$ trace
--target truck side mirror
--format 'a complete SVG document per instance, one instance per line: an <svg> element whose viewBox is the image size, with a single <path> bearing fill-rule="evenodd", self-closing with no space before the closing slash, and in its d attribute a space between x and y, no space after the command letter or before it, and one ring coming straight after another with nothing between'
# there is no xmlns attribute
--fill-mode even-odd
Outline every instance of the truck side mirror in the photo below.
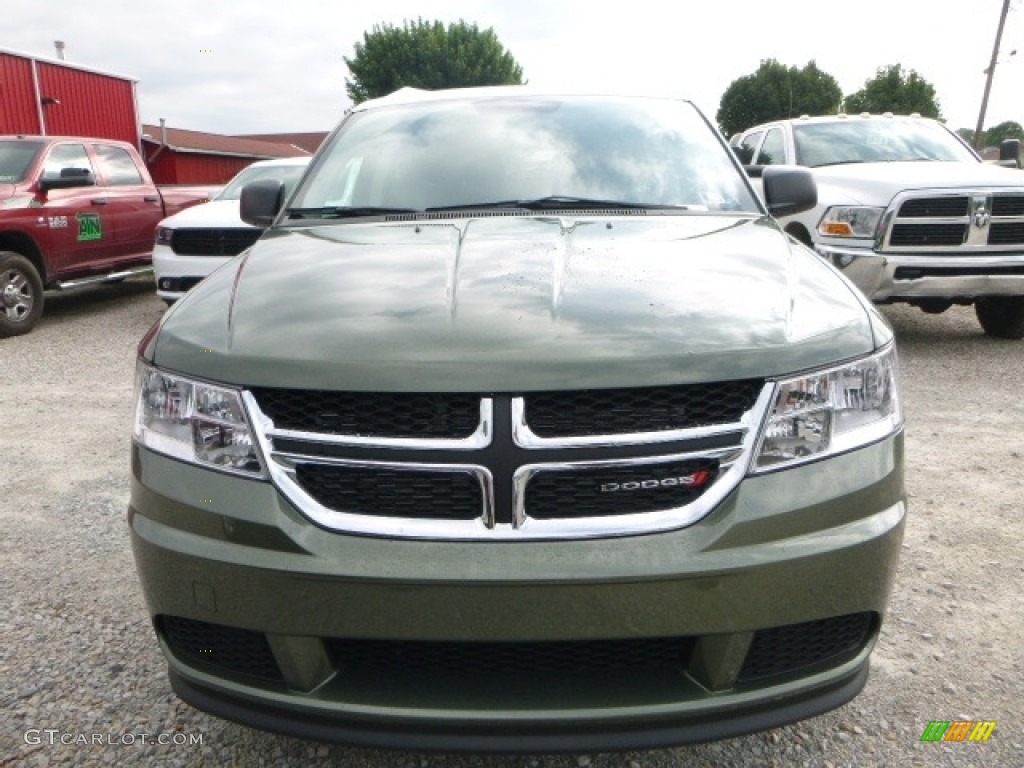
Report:
<svg viewBox="0 0 1024 768"><path fill-rule="evenodd" d="M764 198L769 212L776 217L794 214L813 208L817 203L817 193L816 184L810 171L803 167L781 166L765 166L762 175Z"/></svg>
<svg viewBox="0 0 1024 768"><path fill-rule="evenodd" d="M277 179L263 179L246 184L242 189L240 195L240 215L242 220L250 225L264 229L268 228L283 207L285 196L285 184Z"/></svg>
<svg viewBox="0 0 1024 768"><path fill-rule="evenodd" d="M999 165L1016 168L1020 168L1020 149L1021 141L1018 139L1007 139L1000 143Z"/></svg>
<svg viewBox="0 0 1024 768"><path fill-rule="evenodd" d="M44 193L52 189L61 189L94 186L96 182L93 173L87 168L79 168L70 167L61 169L58 177L41 177L38 183L39 192Z"/></svg>

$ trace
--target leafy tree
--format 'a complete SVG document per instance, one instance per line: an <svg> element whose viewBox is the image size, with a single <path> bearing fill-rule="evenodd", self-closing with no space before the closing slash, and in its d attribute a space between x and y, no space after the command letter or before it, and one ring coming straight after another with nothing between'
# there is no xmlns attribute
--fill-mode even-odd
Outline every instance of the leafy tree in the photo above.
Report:
<svg viewBox="0 0 1024 768"><path fill-rule="evenodd" d="M862 112L879 113L890 112L900 114L918 113L926 117L941 118L940 108L934 87L913 70L905 72L900 64L896 64L878 69L875 77L866 81L862 89L846 97L844 104L845 111L849 113L858 113Z"/></svg>
<svg viewBox="0 0 1024 768"><path fill-rule="evenodd" d="M970 128L960 128L954 131L972 147L974 146L975 130Z"/></svg>
<svg viewBox="0 0 1024 768"><path fill-rule="evenodd" d="M998 147L1005 139L1019 139L1024 140L1024 128L1017 121L1006 121L990 128L984 132L984 140L983 145L991 147Z"/></svg>
<svg viewBox="0 0 1024 768"><path fill-rule="evenodd" d="M354 103L386 95L404 86L433 89L522 83L522 68L500 43L493 29L482 30L461 20L446 27L439 21L429 22L419 19L414 22L405 21L401 28L386 24L374 25L373 31L364 33L362 42L355 43L353 58L343 57L353 79L346 78L346 91Z"/></svg>
<svg viewBox="0 0 1024 768"><path fill-rule="evenodd" d="M841 100L841 90L835 78L819 69L813 60L801 69L786 66L773 59L762 60L756 72L733 81L722 96L716 118L723 133L728 136L760 123L805 114L816 115L834 113Z"/></svg>

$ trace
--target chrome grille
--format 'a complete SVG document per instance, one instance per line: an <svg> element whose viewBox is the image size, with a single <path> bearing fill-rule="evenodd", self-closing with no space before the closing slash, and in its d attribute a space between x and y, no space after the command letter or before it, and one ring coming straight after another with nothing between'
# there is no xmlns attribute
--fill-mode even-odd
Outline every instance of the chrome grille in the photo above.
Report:
<svg viewBox="0 0 1024 768"><path fill-rule="evenodd" d="M1019 251L1024 242L1024 192L1019 189L977 189L954 195L941 191L907 193L897 198L890 207L881 244L883 250L898 251L909 254L925 250L951 255L984 255L1005 250Z"/></svg>
<svg viewBox="0 0 1024 768"><path fill-rule="evenodd" d="M745 473L756 432L771 399L773 384L763 381L742 381L692 386L525 394L521 395L357 393L257 389L244 394L276 487L302 512L321 526L351 533L417 538L486 539L537 539L623 535L684 527L703 517L735 487Z"/></svg>

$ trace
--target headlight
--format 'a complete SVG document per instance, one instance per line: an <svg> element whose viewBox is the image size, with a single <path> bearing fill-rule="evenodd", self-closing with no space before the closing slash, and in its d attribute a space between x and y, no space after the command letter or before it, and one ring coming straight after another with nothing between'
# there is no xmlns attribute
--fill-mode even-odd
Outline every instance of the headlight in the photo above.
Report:
<svg viewBox="0 0 1024 768"><path fill-rule="evenodd" d="M835 206L827 209L818 226L818 231L821 236L875 239L884 212L883 208L860 206Z"/></svg>
<svg viewBox="0 0 1024 768"><path fill-rule="evenodd" d="M164 227L162 226L157 228L156 233L156 242L158 245L162 245L170 247L173 239L174 229L169 227Z"/></svg>
<svg viewBox="0 0 1024 768"><path fill-rule="evenodd" d="M762 431L752 471L768 471L851 450L882 439L898 431L903 423L897 359L894 344L883 351L838 367L777 382L774 403Z"/></svg>
<svg viewBox="0 0 1024 768"><path fill-rule="evenodd" d="M154 451L186 461L216 469L256 476L264 474L252 431L237 390L192 380L160 371L140 361L136 376L136 406L134 424L134 438Z"/></svg>

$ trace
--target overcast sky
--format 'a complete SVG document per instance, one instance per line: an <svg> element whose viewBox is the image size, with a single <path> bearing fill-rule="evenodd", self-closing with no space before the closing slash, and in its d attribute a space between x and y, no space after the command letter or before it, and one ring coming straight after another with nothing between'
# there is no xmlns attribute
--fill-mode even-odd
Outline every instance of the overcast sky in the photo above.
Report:
<svg viewBox="0 0 1024 768"><path fill-rule="evenodd" d="M55 59L54 40L64 40L68 62L137 79L141 121L154 124L164 117L170 127L229 134L330 130L349 104L344 85L349 74L343 59L375 24L417 19L468 22L492 29L520 64L529 82L546 87L668 95L693 99L713 120L723 92L734 79L754 72L762 59L774 58L786 65L802 67L810 60L837 79L844 95L859 89L881 67L898 62L934 84L944 117L952 128L976 126L1002 0L806 0L682 2L575 0L369 0L175 0L169 4L123 0L0 0L0 48ZM1012 0L986 118L986 127L1011 119L1024 124L1024 0Z"/></svg>

